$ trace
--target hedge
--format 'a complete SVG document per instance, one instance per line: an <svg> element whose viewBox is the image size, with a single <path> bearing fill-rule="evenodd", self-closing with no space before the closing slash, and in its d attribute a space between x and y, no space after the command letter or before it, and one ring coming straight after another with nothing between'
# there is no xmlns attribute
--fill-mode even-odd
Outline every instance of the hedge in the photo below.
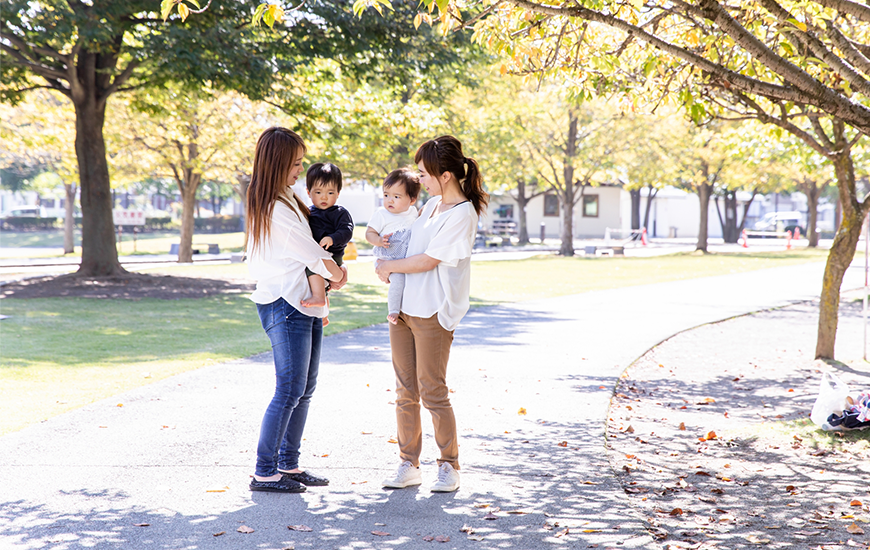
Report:
<svg viewBox="0 0 870 550"><path fill-rule="evenodd" d="M53 229L59 226L58 224L62 225L62 220L52 217L8 217L2 220L2 230L21 231L40 230Z"/></svg>

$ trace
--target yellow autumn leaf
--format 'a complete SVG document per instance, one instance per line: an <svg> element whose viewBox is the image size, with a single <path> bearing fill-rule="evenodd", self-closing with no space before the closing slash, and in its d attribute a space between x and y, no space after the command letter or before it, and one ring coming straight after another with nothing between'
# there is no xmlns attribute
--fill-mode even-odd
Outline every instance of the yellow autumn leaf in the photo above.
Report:
<svg viewBox="0 0 870 550"><path fill-rule="evenodd" d="M526 415L527 413L526 409L521 407L518 411L517 415Z"/></svg>

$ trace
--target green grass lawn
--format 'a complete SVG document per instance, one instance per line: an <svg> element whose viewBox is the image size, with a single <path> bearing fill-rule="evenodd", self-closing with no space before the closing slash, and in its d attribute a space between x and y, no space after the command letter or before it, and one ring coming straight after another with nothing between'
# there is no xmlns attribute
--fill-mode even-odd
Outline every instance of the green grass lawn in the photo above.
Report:
<svg viewBox="0 0 870 550"><path fill-rule="evenodd" d="M0 313L11 317L0 322L2 349L0 356L0 435L24 426L153 381L213 363L249 356L270 349L260 325L254 304L243 295L169 301L150 299L133 301L66 298L0 300ZM572 294L597 290L739 272L824 260L826 251L798 250L793 252L707 255L682 254L652 258L601 258L595 259L548 257L519 261L472 262L472 306L476 306ZM387 287L376 278L371 262L348 264L350 283L340 292L332 293L330 323L324 332L328 335L385 321ZM150 272L190 277L247 278L247 267L242 264L212 265L187 265L166 266Z"/></svg>
<svg viewBox="0 0 870 550"><path fill-rule="evenodd" d="M62 254L48 249L63 248L63 234L59 231L10 232L3 230L0 234L0 247L11 248L33 248L25 257L45 257L62 256ZM168 254L172 245L179 243L179 233L175 232L159 232L137 234L135 244L131 233L123 233L117 246L120 255ZM195 233L192 240L193 244L218 244L222 252L240 252L244 244L244 232L212 234ZM366 226L361 226L354 229L354 241L359 249L369 249L373 247L364 238ZM81 230L76 230L74 238L76 255L80 255Z"/></svg>

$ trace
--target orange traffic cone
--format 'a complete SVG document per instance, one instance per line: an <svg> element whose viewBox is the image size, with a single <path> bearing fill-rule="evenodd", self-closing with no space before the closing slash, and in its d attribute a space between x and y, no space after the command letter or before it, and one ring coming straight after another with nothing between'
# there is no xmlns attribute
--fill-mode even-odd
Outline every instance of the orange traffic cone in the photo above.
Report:
<svg viewBox="0 0 870 550"><path fill-rule="evenodd" d="M795 240L799 240L801 237L800 228L798 227L796 227L794 231L794 238Z"/></svg>
<svg viewBox="0 0 870 550"><path fill-rule="evenodd" d="M741 237L743 241L742 246L744 248L748 248L748 239L747 234L745 228L742 232Z"/></svg>
<svg viewBox="0 0 870 550"><path fill-rule="evenodd" d="M641 234L641 242L643 246L647 246L648 243L647 238L647 229L643 227L643 230Z"/></svg>
<svg viewBox="0 0 870 550"><path fill-rule="evenodd" d="M791 250L792 246L792 232L790 231L786 231L787 239L787 250Z"/></svg>

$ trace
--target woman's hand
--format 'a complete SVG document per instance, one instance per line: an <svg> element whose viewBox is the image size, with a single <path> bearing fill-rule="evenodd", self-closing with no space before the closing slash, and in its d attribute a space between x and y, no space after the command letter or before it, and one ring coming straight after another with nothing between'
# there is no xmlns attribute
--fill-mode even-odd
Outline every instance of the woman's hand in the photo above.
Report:
<svg viewBox="0 0 870 550"><path fill-rule="evenodd" d="M342 277L340 281L330 281L330 290L339 290L346 285L348 278L348 272L346 267L342 265L338 267L342 272Z"/></svg>
<svg viewBox="0 0 870 550"><path fill-rule="evenodd" d="M390 268L392 261L378 260L375 265L375 270L377 275L381 281L385 283L389 283L389 277L392 272Z"/></svg>

